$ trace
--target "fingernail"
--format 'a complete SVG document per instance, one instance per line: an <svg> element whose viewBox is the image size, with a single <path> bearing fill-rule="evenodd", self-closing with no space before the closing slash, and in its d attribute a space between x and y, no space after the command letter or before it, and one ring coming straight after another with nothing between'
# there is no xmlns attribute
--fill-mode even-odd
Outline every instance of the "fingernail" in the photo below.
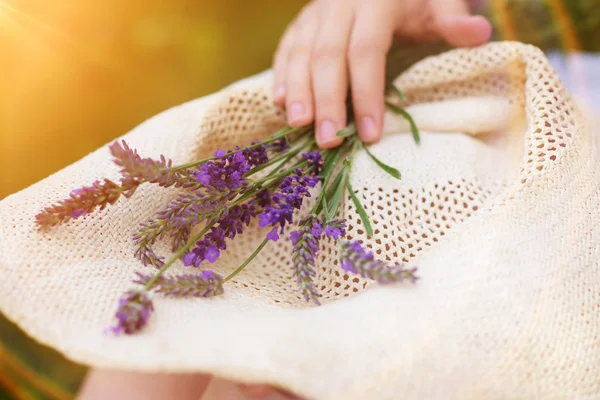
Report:
<svg viewBox="0 0 600 400"><path fill-rule="evenodd" d="M292 103L288 111L288 121L291 123L300 120L304 117L305 113L305 109L304 105L300 102L295 102L293 103Z"/></svg>
<svg viewBox="0 0 600 400"><path fill-rule="evenodd" d="M318 141L320 145L324 145L335 140L337 131L337 127L333 122L329 120L324 120L320 125L318 133Z"/></svg>
<svg viewBox="0 0 600 400"><path fill-rule="evenodd" d="M359 127L360 135L363 140L367 142L372 142L376 140L378 136L378 131L374 119L371 117L363 117L360 122Z"/></svg>
<svg viewBox="0 0 600 400"><path fill-rule="evenodd" d="M285 97L285 86L282 84L278 84L275 91L275 99L278 100L279 100Z"/></svg>

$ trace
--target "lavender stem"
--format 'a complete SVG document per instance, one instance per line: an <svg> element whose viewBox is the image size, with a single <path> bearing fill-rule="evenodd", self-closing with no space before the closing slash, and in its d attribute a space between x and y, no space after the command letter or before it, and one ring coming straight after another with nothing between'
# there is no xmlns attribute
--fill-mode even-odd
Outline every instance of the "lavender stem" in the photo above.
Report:
<svg viewBox="0 0 600 400"><path fill-rule="evenodd" d="M228 276L225 278L225 282L226 282L233 278L245 268L258 254L265 246L268 243L269 239L265 239L250 256L250 257L245 260L243 264L234 271Z"/></svg>
<svg viewBox="0 0 600 400"><path fill-rule="evenodd" d="M205 235L208 230L214 225L215 221L214 220L209 223L195 236L190 240L178 251L174 255L165 265L160 268L148 282L144 286L145 290L149 290L152 286L165 271L188 250L193 245L198 241L199 241L201 237Z"/></svg>
<svg viewBox="0 0 600 400"><path fill-rule="evenodd" d="M246 150L252 149L268 144L295 133L299 131L304 128L295 128L285 127L273 136L270 138L252 145L245 147ZM186 169L202 164L208 161L215 160L221 157L210 157L192 162L173 167L172 170L175 171Z"/></svg>

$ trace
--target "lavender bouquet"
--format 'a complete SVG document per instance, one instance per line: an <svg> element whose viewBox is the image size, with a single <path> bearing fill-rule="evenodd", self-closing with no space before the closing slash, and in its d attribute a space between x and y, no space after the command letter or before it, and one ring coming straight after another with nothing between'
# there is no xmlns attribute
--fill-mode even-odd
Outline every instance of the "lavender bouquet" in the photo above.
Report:
<svg viewBox="0 0 600 400"><path fill-rule="evenodd" d="M315 277L315 261L321 239L328 237L338 242L340 265L344 271L385 284L407 280L413 282L417 281L416 268L408 268L404 265L386 265L378 260L357 241L345 241L345 221L336 217L342 200L348 193L361 218L367 237L374 233L364 208L349 181L353 158L359 149L364 149L376 164L396 179L400 179L400 172L376 158L358 138L355 126L352 122L337 135L345 138L344 143L336 149L321 150L316 147L313 127L293 128L285 127L266 140L230 150L217 149L212 157L177 166L163 156L156 160L142 157L124 141L114 143L109 147L114 161L120 168L121 178L119 183L106 179L72 191L68 198L42 210L35 218L40 229L48 228L88 214L114 204L120 197L131 198L139 186L146 183L181 189L177 197L151 219L142 223L133 238L136 247L135 256L143 265L153 267L154 273L138 273L134 282L139 288L127 291L121 298L115 315L117 322L109 331L116 334L132 334L144 328L153 311L153 304L148 293L155 292L167 296L190 297L210 297L222 294L226 283L242 271L259 253L269 241L290 240L293 245L290 264L299 289L306 301L319 304L319 293L313 281ZM235 240L254 219L264 231L264 239L251 255L234 271L225 277L204 267L215 262L226 249L228 241ZM158 239L170 238L173 254L168 261L155 253L153 247ZM309 215L299 221L294 218L306 198L314 195L316 199ZM178 260L192 268L188 274L169 276L164 274ZM419 134L414 122L406 111L388 102L391 110L404 116L410 123L415 142L419 143ZM296 225L288 238L281 238L287 225ZM314 193L320 183L318 194Z"/></svg>

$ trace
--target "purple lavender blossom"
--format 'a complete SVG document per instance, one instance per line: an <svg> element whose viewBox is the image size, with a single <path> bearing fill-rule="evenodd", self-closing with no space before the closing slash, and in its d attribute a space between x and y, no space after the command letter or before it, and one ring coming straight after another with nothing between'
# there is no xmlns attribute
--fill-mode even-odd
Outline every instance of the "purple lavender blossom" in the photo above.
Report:
<svg viewBox="0 0 600 400"><path fill-rule="evenodd" d="M375 259L373 253L365 250L357 240L353 242L345 242L341 244L341 266L344 271L360 275L361 277L374 280L381 284L387 284L409 280L413 283L417 282L416 268L409 269L402 265L387 266L384 262Z"/></svg>
<svg viewBox="0 0 600 400"><path fill-rule="evenodd" d="M307 160L308 168L312 167L311 174L318 175L322 170L324 165L324 161L320 151L316 151L308 153L302 153L302 157Z"/></svg>
<svg viewBox="0 0 600 400"><path fill-rule="evenodd" d="M222 214L215 225L208 234L205 235L203 239L197 242L195 247L184 255L183 261L186 266L192 265L198 267L205 260L213 264L219 258L221 250L225 250L227 248L225 238L234 239L236 235L242 233L244 226L248 226L253 218L256 217L256 210L254 206L250 204L244 204L233 207Z"/></svg>
<svg viewBox="0 0 600 400"><path fill-rule="evenodd" d="M247 159L251 167L255 167L267 163L269 159L267 152L269 150L273 150L273 147L268 147L264 145L262 145L252 148L246 148L242 150L243 153ZM251 146L256 145L260 143L260 141L255 142L251 142ZM236 150L240 150L237 147Z"/></svg>
<svg viewBox="0 0 600 400"><path fill-rule="evenodd" d="M211 297L219 295L224 292L223 286L224 280L222 276L209 270L205 270L200 273L192 274L184 274L171 277L159 276L152 287L154 291L168 296L181 297ZM146 275L138 272L138 279L133 282L145 286L153 277L153 275Z"/></svg>
<svg viewBox="0 0 600 400"><path fill-rule="evenodd" d="M244 204L235 206L225 211L217 221L224 231L225 237L233 240L237 234L243 233L244 226L248 226L252 220L256 217L256 207L252 204Z"/></svg>
<svg viewBox="0 0 600 400"><path fill-rule="evenodd" d="M66 222L71 219L78 218L92 212L96 209L102 210L108 206L114 204L123 193L123 188L106 178L103 182L97 181L90 186L80 188L73 190L68 198L44 209L40 213L36 215L36 223L40 229L47 228Z"/></svg>
<svg viewBox="0 0 600 400"><path fill-rule="evenodd" d="M166 187L172 186L189 188L198 183L191 180L189 171L177 171L172 168L172 162L161 155L160 160L155 160L148 158L143 158L134 150L129 147L126 141L112 143L109 149L114 158L115 164L121 167L121 179L119 185L107 179L95 182L90 186L73 190L68 198L42 210L36 217L37 223L40 228L45 228L87 215L97 209L101 210L110 204L114 204L122 195L128 198L134 194L138 186L144 182L157 183L161 186Z"/></svg>
<svg viewBox="0 0 600 400"><path fill-rule="evenodd" d="M345 225L343 220L333 220L326 224L315 215L310 215L300 222L300 229L291 233L290 238L294 246L292 251L293 269L293 273L307 302L312 300L316 305L320 304L318 299L320 296L317 289L314 285L313 280L316 274L315 269L315 260L319 247L319 242L322 235L325 234L335 239L345 234Z"/></svg>
<svg viewBox="0 0 600 400"><path fill-rule="evenodd" d="M235 190L248 184L244 176L252 168L268 162L268 157L265 145L261 145L253 148L248 147L242 150L238 147L233 151L225 152L219 149L213 155L218 159L209 161L199 166L199 170L196 174L197 180L204 185L219 191L227 190ZM253 142L253 146L260 142Z"/></svg>
<svg viewBox="0 0 600 400"><path fill-rule="evenodd" d="M117 320L117 324L108 330L115 334L132 334L141 330L146 324L154 310L152 302L147 293L143 291L133 290L129 290L123 295L119 301L119 305L115 316Z"/></svg>
<svg viewBox="0 0 600 400"><path fill-rule="evenodd" d="M171 236L172 240L172 251L175 252L179 251L187 242L190 234L190 228L188 227L178 228Z"/></svg>
<svg viewBox="0 0 600 400"><path fill-rule="evenodd" d="M219 191L230 190L235 190L243 186L247 183L243 175L250 170L251 166L246 157L241 151L236 152L232 154L226 154L220 150L215 151L215 157L219 157L218 159L209 161L199 166L199 171L195 173L198 181L206 187Z"/></svg>
<svg viewBox="0 0 600 400"><path fill-rule="evenodd" d="M167 232L170 232L175 241L179 243L180 241L176 235L183 230L189 230L203 220L218 217L226 228L226 236L232 238L232 230L240 234L243 224L248 224L250 219L255 217L254 207L244 205L226 210L226 203L237 196L245 186L240 186L232 189L224 183L213 186L208 185L193 193L180 193L177 198L169 203L166 208L158 212L156 217L142 224L140 230L134 234L134 240L137 246L135 255L146 265L153 265L159 267L163 265L162 259L156 256L151 247L155 242ZM210 254L218 254L212 248Z"/></svg>
<svg viewBox="0 0 600 400"><path fill-rule="evenodd" d="M284 137L271 143L267 146L267 150L270 151L277 153L282 153L288 150L289 148L289 141L288 137Z"/></svg>
<svg viewBox="0 0 600 400"><path fill-rule="evenodd" d="M278 240L278 236L277 231L282 234L286 224L293 222L293 211L301 209L304 197L310 197L309 188L315 187L318 182L318 178L310 175L304 175L298 168L296 171L283 179L282 183L278 187L276 191L271 197L271 202L259 216L259 223L260 227L274 226L269 236L269 240Z"/></svg>
<svg viewBox="0 0 600 400"><path fill-rule="evenodd" d="M144 182L157 183L163 187L168 187L173 186L180 187L189 185L189 174L185 171L177 171L172 168L172 161L166 159L162 154L159 160L154 160L150 158L143 158L138 154L136 150L130 148L125 141L112 143L109 149L114 158L115 164L121 167L121 186L127 190L124 194L127 198L131 196L139 185Z"/></svg>

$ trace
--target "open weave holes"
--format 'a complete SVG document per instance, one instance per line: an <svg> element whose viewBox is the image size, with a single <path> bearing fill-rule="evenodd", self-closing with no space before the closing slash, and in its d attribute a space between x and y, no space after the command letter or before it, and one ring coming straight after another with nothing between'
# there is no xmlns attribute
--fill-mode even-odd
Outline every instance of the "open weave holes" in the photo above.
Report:
<svg viewBox="0 0 600 400"><path fill-rule="evenodd" d="M343 217L348 220L348 240L358 239L374 252L377 257L390 263L410 263L423 251L437 242L456 224L462 222L485 204L492 194L497 194L501 183L493 180L469 179L460 176L453 180L423 179L418 186L406 185L401 182L391 182L387 179L374 180L374 175L380 175L366 159L356 161L362 164L370 171L367 181L355 188L356 193L364 204L374 228L374 237L366 239L362 223L353 205L347 199ZM200 144L197 151L197 157L204 157L217 148L231 148L238 144L265 137L265 132L273 132L285 124L284 115L273 103L269 88L258 88L251 91L244 89L233 90L209 111L207 119L201 127ZM274 244L270 243L241 274L230 282L233 290L249 291L252 296L272 303L290 306L302 306L306 304L299 292L291 267L291 243L286 239ZM348 296L366 287L370 282L355 276L350 276L340 269L336 244L330 240L324 240L318 257L317 284L324 303L339 296ZM214 266L215 270L225 274L231 271L244 260L261 241L266 233L255 226L234 241ZM303 211L307 211L312 205L309 199ZM496 77L499 86L505 82ZM431 153L430 158L438 159L437 155ZM373 151L381 156L377 146ZM283 237L289 235L289 228ZM372 183L381 182L381 186Z"/></svg>
<svg viewBox="0 0 600 400"><path fill-rule="evenodd" d="M410 263L423 251L437 242L457 223L461 223L479 209L485 206L492 195L498 195L507 174L497 174L486 182L482 182L483 177L471 178L456 176L452 179L442 180L443 174L438 174L434 180L423 179L415 186L373 179L374 167L367 165L369 175L363 185L355 186L355 191L364 204L375 229L373 238L367 239L360 219L348 200L344 216L348 221L348 239L358 238L380 258L392 263ZM544 61L542 53L524 68L523 61L519 56L519 48L499 52L492 48L475 58L465 52L465 57L458 57L454 54L430 59L428 67L410 70L395 83L406 92L405 105L473 96L496 96L506 98L517 107L523 107L525 103L524 83L526 75L534 69L540 80L534 83L534 89L552 88L550 92L540 94L539 99L533 99L532 104L545 103L537 112L556 113L565 102L556 102L552 87L561 87L556 76ZM265 132L271 132L284 125L284 115L272 102L270 88L261 87L254 90L234 89L212 110L201 128L202 132L198 154L203 156L217 147L229 148L237 144L264 137ZM299 295L290 267L291 243L282 240L275 246L271 245L236 279L231 282L236 288L255 291L254 296L261 297L270 302L301 306L304 302ZM339 296L347 296L366 287L370 282L354 276L350 277L339 268L335 244L326 239L320 251L317 279L324 303ZM562 139L561 130L551 131L551 120L543 118L544 129L538 128L539 134L527 141L529 156L522 167L520 180L524 183L533 169L541 171L545 162L556 159L552 152L565 143L556 141ZM249 232L234 242L215 268L222 272L230 271L232 266L239 265L264 234ZM422 170L431 167L426 164L418 166ZM570 124L563 118L561 127ZM385 146L375 146L374 152ZM391 153L389 158L393 159L398 155ZM372 182L386 183L378 186ZM559 132L555 138L551 132Z"/></svg>

